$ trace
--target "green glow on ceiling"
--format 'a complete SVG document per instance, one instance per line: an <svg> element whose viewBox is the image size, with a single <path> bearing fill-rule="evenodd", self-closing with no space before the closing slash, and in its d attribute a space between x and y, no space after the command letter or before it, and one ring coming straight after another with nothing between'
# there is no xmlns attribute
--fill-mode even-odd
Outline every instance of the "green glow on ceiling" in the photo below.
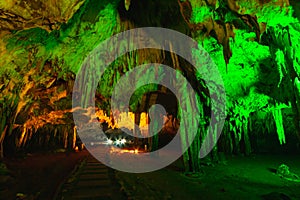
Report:
<svg viewBox="0 0 300 200"><path fill-rule="evenodd" d="M207 20L212 17L212 11L209 7L205 6L198 6L200 7L196 6L198 7L194 7L192 12L192 16L190 21L193 23L201 23Z"/></svg>
<svg viewBox="0 0 300 200"><path fill-rule="evenodd" d="M287 74L287 70L286 61L288 53L295 52L291 56L297 56L298 48L291 50L276 49L275 55L271 54L269 46L263 45L255 41L256 35L254 32L249 32L245 30L236 30L234 39L230 37L230 45L232 52L232 56L228 65L228 70L226 73L226 67L222 53L223 49L222 45L218 44L217 40L211 37L205 38L203 41L199 38L197 39L209 53L213 60L218 66L223 78L228 97L227 107L233 111L233 118L235 125L230 124L230 130L234 132L241 138L241 133L245 124L243 121L249 117L251 113L267 107L272 114L274 119L280 144L286 144L285 136L282 117L282 108L290 107L290 105L275 105L268 103L275 101L266 94L259 93L256 89L260 81L260 64L264 63L265 65L277 67L278 76L274 71L274 78L278 81L276 86L279 88L283 85L284 78ZM269 7L265 6L262 11L256 10L252 6L253 10L249 10L245 13L251 13L255 10L257 14L259 22L267 22L267 27L275 27L278 33L283 31L276 25L289 26L290 27L291 39L294 48L298 43L293 42L300 39L295 36L300 34L291 27L299 25L298 20L292 17L292 8L289 13L277 6ZM201 14L199 8L199 18L194 17L193 19L200 19L196 22L204 22L202 14L209 11L205 6ZM293 59L295 71L299 71L299 62ZM266 63L269 59L270 63ZM272 58L274 63L271 62Z"/></svg>

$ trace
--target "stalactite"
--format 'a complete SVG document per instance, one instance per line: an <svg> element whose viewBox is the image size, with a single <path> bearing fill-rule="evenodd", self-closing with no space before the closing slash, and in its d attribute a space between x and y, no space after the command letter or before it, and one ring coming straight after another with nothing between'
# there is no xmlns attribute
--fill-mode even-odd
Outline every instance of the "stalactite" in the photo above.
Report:
<svg viewBox="0 0 300 200"><path fill-rule="evenodd" d="M174 53L173 52L173 47L171 42L169 43L170 49L170 53L173 65L174 68L177 69L179 68L180 64L179 63L178 56Z"/></svg>
<svg viewBox="0 0 300 200"><path fill-rule="evenodd" d="M38 136L38 146L41 147L42 147L43 143L43 139L42 134L39 133Z"/></svg>
<svg viewBox="0 0 300 200"><path fill-rule="evenodd" d="M25 136L27 130L26 126L22 128L24 129L23 130L17 144L17 147L20 148L23 142L23 140Z"/></svg>
<svg viewBox="0 0 300 200"><path fill-rule="evenodd" d="M209 145L211 142L211 137L209 137L208 133L205 129L201 136L201 142L202 144L201 145L204 150L203 152L204 154L208 154L210 152L206 152L206 148L207 150L209 146L205 146L205 145ZM204 144L202 143L204 138L208 141Z"/></svg>
<svg viewBox="0 0 300 200"><path fill-rule="evenodd" d="M74 133L73 135L73 130L70 125L66 125L67 135L68 135L67 138L68 136L67 143L67 149L70 150L72 149L73 143L73 137Z"/></svg>
<svg viewBox="0 0 300 200"><path fill-rule="evenodd" d="M182 149L186 149L187 147L187 143L188 139L186 134L184 134L188 131L186 129L185 131L186 123L189 123L184 119L183 119L181 124L180 125L180 126L185 128L180 129L181 144L182 148ZM183 154L183 162L186 173L187 172L191 171L190 167L189 162L190 157L189 156L188 151L184 151L182 152ZM179 115L178 118L181 118L181 116ZM182 105L177 105L180 106ZM177 113L179 114L180 114L181 113Z"/></svg>
<svg viewBox="0 0 300 200"><path fill-rule="evenodd" d="M295 88L293 89L297 91L290 92L287 96L292 105L292 109L295 115L294 119L293 119L295 127L295 131L298 138L300 141L300 126L299 122L300 117L300 113L299 106L300 108L300 103L297 99L297 94L298 92L293 83L295 79L300 77L300 70L298 59L299 61L299 32L300 28L298 25L299 21L292 18L283 25L281 24L276 24L268 28L265 37L266 43L270 44L270 51L272 56L276 58L276 52L282 51L284 55L284 59L288 78L286 84L291 88Z"/></svg>
<svg viewBox="0 0 300 200"><path fill-rule="evenodd" d="M199 136L200 134L199 129L195 137L195 138L190 146L188 150L189 151L190 161L190 170L193 172L199 172L200 170L200 163L199 156L200 148L199 142L200 144L200 140ZM190 132L191 134L191 130L188 130L187 133L188 137L190 137L189 134ZM190 124L192 124L195 122L189 121ZM189 141L192 140L188 138ZM193 120L195 119L191 119L189 120Z"/></svg>
<svg viewBox="0 0 300 200"><path fill-rule="evenodd" d="M47 131L45 137L44 135L45 139L45 147L50 147L50 143L49 145L50 141L50 133L51 132Z"/></svg>
<svg viewBox="0 0 300 200"><path fill-rule="evenodd" d="M287 72L286 66L285 64L284 55L283 51L282 51L278 49L275 54L276 55L275 59L277 63L277 66L279 74L280 78L279 76L280 79L278 84L277 87L279 87L281 83L283 78Z"/></svg>
<svg viewBox="0 0 300 200"><path fill-rule="evenodd" d="M195 138L196 145L196 149L195 158L197 161L197 171L200 171L200 163L199 154L201 147L202 142L201 139L201 133L205 131L205 128L201 127L202 126L200 123L200 129L199 127L198 132ZM203 114L202 116L204 116Z"/></svg>
<svg viewBox="0 0 300 200"><path fill-rule="evenodd" d="M245 150L244 148L245 155L250 155L251 151L251 146L249 137L248 132L248 118L245 118L243 121L243 130L242 128L243 134L243 138L244 144L245 146L244 145Z"/></svg>
<svg viewBox="0 0 300 200"><path fill-rule="evenodd" d="M213 162L217 162L218 160L217 151L218 153L218 146L216 146L218 145L214 146L211 152L211 157ZM212 144L216 144L218 128L217 124L214 124L213 130L213 134L211 136Z"/></svg>
<svg viewBox="0 0 300 200"><path fill-rule="evenodd" d="M76 126L73 126L73 138L72 145L72 149L75 149L76 145L76 139L77 141L76 135L77 133Z"/></svg>
<svg viewBox="0 0 300 200"><path fill-rule="evenodd" d="M55 147L55 143L54 139L53 130L54 127L50 127L52 126L48 127L50 128L49 133L49 140L48 145L50 149L53 149Z"/></svg>
<svg viewBox="0 0 300 200"><path fill-rule="evenodd" d="M295 118L296 129L299 128L300 128L300 81L300 77L296 77L294 81L294 90L296 102L294 107L297 107L298 113L298 114ZM297 136L300 141L300 130L297 130L298 132Z"/></svg>
<svg viewBox="0 0 300 200"><path fill-rule="evenodd" d="M34 129L28 133L27 136L26 143L28 143L32 138L32 136L35 132L36 134L36 129Z"/></svg>
<svg viewBox="0 0 300 200"><path fill-rule="evenodd" d="M184 167L186 172L190 172L191 170L189 163L190 157L188 153L188 151L184 151L186 152L183 152L183 161ZM181 134L181 141L182 149L186 148L187 144L187 139L185 134ZM183 123L182 125L184 125Z"/></svg>
<svg viewBox="0 0 300 200"><path fill-rule="evenodd" d="M185 167L185 170L191 172L196 172L194 173L200 172L200 163L199 154L201 146L201 140L200 135L203 134L201 129L197 129L197 133L194 133L193 126L195 125L196 119L193 118L189 116L184 116L184 117L181 121L184 123L180 124L180 132L182 147L183 150L187 149L188 150L184 152L183 153L183 159ZM189 100L186 104L180 104L181 109L186 111L186 113L192 113L190 114L197 112L192 108L197 108L196 104L200 103L199 101L198 103L199 98L196 100L197 102L194 101L194 97L190 96L193 94L187 94L182 93L182 94L187 95L182 99L186 99L185 98ZM203 114L203 110L200 110L200 115ZM186 88L186 86L182 85L181 88ZM198 116L198 115L195 117L205 117L203 116ZM189 144L189 148L188 149L186 148ZM198 128L199 126L201 124L198 124Z"/></svg>
<svg viewBox="0 0 300 200"><path fill-rule="evenodd" d="M231 136L233 139L233 153L238 154L240 153L239 144L240 139L239 136L238 129L236 124L236 120L230 119L231 123L230 124L230 131L232 134L232 136Z"/></svg>
<svg viewBox="0 0 300 200"><path fill-rule="evenodd" d="M1 134L0 139L0 158L1 160L4 156L4 153L3 144L6 132L8 126L6 125L4 129Z"/></svg>
<svg viewBox="0 0 300 200"><path fill-rule="evenodd" d="M234 143L232 138L230 134L230 121L226 121L225 124L226 122L226 127L228 128L224 129L223 128L224 132L228 135L226 135L226 139L230 140L228 141L229 145L227 146L229 146L228 151L228 153L232 154L233 152L234 147Z"/></svg>
<svg viewBox="0 0 300 200"><path fill-rule="evenodd" d="M53 132L53 143L55 146L56 148L59 144L59 136L57 136L57 126L55 126Z"/></svg>
<svg viewBox="0 0 300 200"><path fill-rule="evenodd" d="M158 133L154 132L157 130L159 130L160 126L159 128L159 122L158 124L157 119L156 117L158 116L152 116L152 121L150 121L151 125L150 127L149 125L149 133L153 135L151 139L151 143L149 144L150 146L150 151L156 151L158 150ZM155 154L151 154L154 156L158 156L157 152ZM154 120L155 119L157 120Z"/></svg>
<svg viewBox="0 0 300 200"><path fill-rule="evenodd" d="M278 137L279 141L281 145L286 143L284 129L283 124L282 113L281 109L276 102L276 105L274 109L272 111L273 116L275 121Z"/></svg>
<svg viewBox="0 0 300 200"><path fill-rule="evenodd" d="M63 134L63 148L66 149L67 149L68 143L68 133L65 127L62 128Z"/></svg>
<svg viewBox="0 0 300 200"><path fill-rule="evenodd" d="M140 123L141 113L137 112L135 112L134 115L134 123L138 126L135 126L133 132L134 132L134 136L136 137L140 135L140 131L138 127L139 127ZM135 142L137 143L137 139L138 139L137 137Z"/></svg>
<svg viewBox="0 0 300 200"><path fill-rule="evenodd" d="M3 147L3 141L4 143L6 137L10 136L12 132L15 120L15 111L17 110L18 104L19 99L18 88L13 88L13 86L9 86L8 84L8 87L11 87L12 90L10 95L6 96L2 96L2 92L0 98L0 100L1 107L0 108L1 112L0 119L1 123L0 130L1 135L0 137L2 140L0 144L2 147L2 154L5 155L5 153ZM16 84L11 81L8 83ZM18 141L15 141L15 144L18 144Z"/></svg>
<svg viewBox="0 0 300 200"><path fill-rule="evenodd" d="M30 134L27 132L32 132L32 130L27 130L23 141L21 145L19 146L23 148L24 148L28 140Z"/></svg>

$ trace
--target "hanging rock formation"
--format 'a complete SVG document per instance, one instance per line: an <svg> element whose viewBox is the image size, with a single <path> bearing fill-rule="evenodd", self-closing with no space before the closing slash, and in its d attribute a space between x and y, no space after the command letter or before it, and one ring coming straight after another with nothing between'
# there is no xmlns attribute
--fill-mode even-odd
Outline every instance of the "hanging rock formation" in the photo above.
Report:
<svg viewBox="0 0 300 200"><path fill-rule="evenodd" d="M251 151L250 136L254 131L255 126L251 124L258 111L271 112L275 107L268 102L279 103L287 106L290 101L294 110L297 108L295 124L299 121L299 106L295 100L299 97L297 84L287 86L290 76L295 84L299 79L298 68L288 69L292 73L286 74L284 66L280 67L275 63L276 51L269 51L273 48L282 50L290 68L295 60L291 51L282 48L288 40L283 33L276 44L274 41L279 31L270 28L276 24L271 17L275 12L284 19L293 19L289 15L288 0L269 1L255 0L189 0L184 1L132 0L115 1L81 0L71 0L23 1L9 0L0 4L0 103L0 140L1 150L16 151L21 148L30 148L52 143L65 148L74 148L74 124L72 120L72 108L71 101L73 85L76 74L86 56L102 41L119 32L137 27L152 26L169 28L191 36L208 51L218 67L223 78L227 94L228 119L222 145L227 145L230 153L242 151L248 155ZM147 49L128 53L113 63L112 70L105 73L96 94L97 106L109 113L109 94L121 75L146 61L160 63L174 67L185 75L198 94L203 105L203 115L209 115L209 93L203 81L189 64L177 55L159 50ZM195 160L201 139L205 136L202 132L198 134L199 140L188 153ZM267 44L262 36L266 31L274 45ZM191 170L198 169L198 163L194 160L190 163ZM293 98L281 91L293 88ZM85 120L87 111L82 111L82 118ZM280 91L283 97L275 97ZM297 48L292 42L291 49ZM161 87L159 92L165 92ZM299 23L295 18L295 24Z"/></svg>

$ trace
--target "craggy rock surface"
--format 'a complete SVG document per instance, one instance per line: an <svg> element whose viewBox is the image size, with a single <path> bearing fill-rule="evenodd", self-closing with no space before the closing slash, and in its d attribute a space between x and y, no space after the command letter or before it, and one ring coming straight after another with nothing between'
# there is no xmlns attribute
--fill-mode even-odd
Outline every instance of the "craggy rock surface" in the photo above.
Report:
<svg viewBox="0 0 300 200"><path fill-rule="evenodd" d="M26 0L22 1L14 0L6 0L0 2L0 30L7 30L12 31L32 28L39 27L49 31L59 29L61 23L67 22L80 7L84 2L84 0L53 0L37 1Z"/></svg>
<svg viewBox="0 0 300 200"><path fill-rule="evenodd" d="M223 78L228 97L229 119L225 128L234 132L234 138L227 142L225 135L224 144L228 144L230 153L234 149L233 140L238 147L241 139L241 133L245 133L244 140L248 137L248 123L264 123L272 118L272 109L280 110L285 108L292 109L286 105L288 101L295 102L299 95L291 97L283 92L292 90L289 84L295 77L290 77L284 65L277 64L273 57L279 49L278 44L272 47L274 51L270 53L268 41L263 41L262 36L271 25L275 27L276 23L264 15L272 16L272 6L278 5L284 16L278 21L283 22L288 18L290 25L294 23L285 11L289 4L288 0L269 1L255 0L250 1L242 0L237 1L233 0L222 1L210 0L170 1L145 1L146 6L137 0L131 0L127 12L124 1L72 0L19 1L15 0L0 1L0 104L0 144L4 143L1 149L8 150L14 153L20 148L34 148L48 144L56 144L60 147L73 148L74 134L71 99L75 75L88 53L92 50L102 41L123 30L150 25L174 29L191 36L204 46L218 66ZM204 88L201 81L196 80L194 72L187 67L187 63L181 60L175 55L167 55L161 51L145 50L137 52L133 52L120 59L111 71L105 75L101 83L100 91L95 95L98 102L103 103L102 108L107 109L109 94L120 76L142 62L151 55L150 61L176 66L185 74L196 88ZM274 124L257 130L249 130L253 132L276 132ZM250 116L259 111L270 113L261 119L258 117L251 121ZM292 130L293 126L288 118L283 118ZM273 107L267 107L270 99L275 102ZM201 97L205 103L207 91ZM281 43L287 42L284 36ZM292 76L296 70L291 68ZM296 49L297 44L293 44L292 48ZM275 120L278 126L281 120ZM282 116L281 112L273 115ZM293 108L300 107L294 103ZM281 138L280 142L284 142L281 132ZM292 115L300 115L298 111ZM298 35L293 33L292 38ZM238 80L234 77L243 77ZM285 57L288 52L283 52Z"/></svg>

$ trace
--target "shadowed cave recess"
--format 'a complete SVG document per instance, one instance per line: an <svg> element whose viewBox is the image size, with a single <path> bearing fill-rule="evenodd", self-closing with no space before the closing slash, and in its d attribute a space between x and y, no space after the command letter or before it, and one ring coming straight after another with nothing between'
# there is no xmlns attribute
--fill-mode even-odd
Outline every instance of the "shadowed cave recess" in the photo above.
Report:
<svg viewBox="0 0 300 200"><path fill-rule="evenodd" d="M192 144L177 161L157 172L145 173L141 175L124 173L111 170L124 199L135 199L182 199L178 191L189 194L188 199L241 199L248 197L247 193L253 193L253 199L299 199L300 195L295 188L299 187L300 159L300 76L299 55L300 30L299 15L300 4L295 0L134 0L62 0L28 1L5 0L0 2L0 151L1 155L0 194L10 198L22 194L25 199L52 199L55 193L59 193L58 198L64 199L58 191L63 189L55 183L52 189L47 189L24 187L28 182L28 174L16 173L18 167L25 171L37 166L27 161L41 155L55 160L61 158L54 155L62 154L71 159L69 168L65 167L66 174L56 182L64 182L74 167L88 156L85 147L101 145L102 138L91 130L89 144L81 142L73 118L73 110L80 111L80 119L87 124L97 122L106 134L105 144L124 152L141 153L153 152L169 144L176 134L179 127L189 121L181 118L180 103L173 92L163 85L149 84L137 89L131 97L128 113L112 112L110 103L113 90L120 78L128 72L143 64L156 63L168 66L180 72L191 85L197 96L197 102L192 102L201 108L198 130ZM78 94L73 89L77 73L89 53L103 41L120 32L140 27L160 27L177 31L190 37L206 50L217 67L223 80L226 93L226 120L220 138L210 137L211 142L216 144L208 155L204 159L199 159L199 152L211 119L211 93L202 77L188 61L174 53L160 49L141 49L129 52L115 60L105 71L98 83L95 97L95 115L90 116L91 108L72 107L72 98ZM156 104L160 104L166 109L161 130L153 137L138 138L139 135L148 136L150 122L149 109ZM245 183L252 182L248 187L261 189L238 189L237 182ZM182 148L186 145L184 141L191 137L186 129L186 135L181 134ZM133 182L136 178L145 180L144 186ZM21 179L11 191L6 188ZM215 177L219 183L209 189ZM133 135L129 135L119 128L126 128ZM244 173L238 171L249 166L249 171ZM187 188L178 188L180 184L188 184ZM155 184L164 187L154 191ZM164 179L169 180L169 184L160 184ZM84 78L88 80L93 78L87 73ZM61 169L52 169L49 173L55 173ZM43 177L45 173L40 171L38 176ZM221 186L223 180L229 187ZM88 93L90 89L88 85L84 88ZM171 41L166 41L172 50ZM131 126L134 121L138 128ZM274 181L275 186L266 180ZM51 188L49 185L40 187ZM37 182L44 180L37 178ZM281 191L281 185L285 185Z"/></svg>

